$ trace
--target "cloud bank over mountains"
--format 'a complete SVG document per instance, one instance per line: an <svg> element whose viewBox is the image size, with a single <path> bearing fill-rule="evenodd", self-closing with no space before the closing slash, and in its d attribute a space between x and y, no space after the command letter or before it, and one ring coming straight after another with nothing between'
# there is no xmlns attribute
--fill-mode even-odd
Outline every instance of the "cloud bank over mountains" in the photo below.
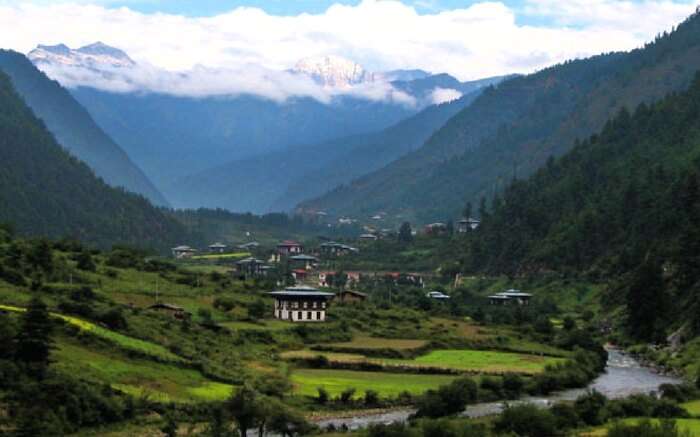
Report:
<svg viewBox="0 0 700 437"><path fill-rule="evenodd" d="M68 65L45 67L49 74L70 86L90 81L102 88L117 91L151 90L191 96L249 93L280 101L296 96L307 96L326 102L339 94L353 94L365 98L412 104L412 97L396 90L384 81L367 81L347 87L319 86L317 81L288 71L302 58L335 55L351 59L371 71L414 69L448 73L463 80L513 73L528 73L562 61L612 50L624 50L638 47L691 13L696 6L689 0L524 0L518 8L499 2L484 1L457 9L421 14L412 6L393 0L365 0L354 6L335 4L322 13L279 17L256 8L240 7L216 16L195 18L161 13L143 14L125 7L115 8L101 6L99 1L0 0L0 28L5 29L2 46L27 53L40 43L64 43L75 48L99 40L124 50L138 65L128 71L110 71L99 78L95 71ZM453 98L443 91L436 90L435 101Z"/></svg>

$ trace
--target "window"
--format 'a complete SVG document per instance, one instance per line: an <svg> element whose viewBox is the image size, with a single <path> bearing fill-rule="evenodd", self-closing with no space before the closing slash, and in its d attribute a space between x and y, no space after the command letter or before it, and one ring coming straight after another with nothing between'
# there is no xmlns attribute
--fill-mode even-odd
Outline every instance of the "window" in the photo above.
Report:
<svg viewBox="0 0 700 437"><path fill-rule="evenodd" d="M326 308L326 304L327 303L323 302L322 301L321 308L325 309Z"/></svg>
<svg viewBox="0 0 700 437"><path fill-rule="evenodd" d="M302 320L302 312L300 311L298 312L297 313L297 320Z"/></svg>
<svg viewBox="0 0 700 437"><path fill-rule="evenodd" d="M305 308L305 310L308 306L308 302L303 302L303 308Z"/></svg>
<svg viewBox="0 0 700 437"><path fill-rule="evenodd" d="M315 300L312 304L312 308L315 308L313 309L317 308L317 303Z"/></svg>

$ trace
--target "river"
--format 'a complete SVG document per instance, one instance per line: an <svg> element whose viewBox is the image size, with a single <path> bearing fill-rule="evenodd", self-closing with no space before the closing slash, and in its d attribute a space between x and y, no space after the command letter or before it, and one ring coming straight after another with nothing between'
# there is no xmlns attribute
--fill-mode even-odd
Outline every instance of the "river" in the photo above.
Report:
<svg viewBox="0 0 700 437"><path fill-rule="evenodd" d="M568 390L541 397L525 397L517 401L511 401L511 404L520 403L532 403L546 407L558 401L574 400L588 390L593 389L612 399L622 398L635 394L643 394L657 391L662 384L683 382L679 379L658 374L652 369L641 365L635 359L615 349L610 349L605 372L598 377L585 388ZM318 427L325 428L332 425L338 428L345 426L353 430L363 428L373 424L386 424L406 421L410 415L414 413L415 409L402 409L379 413L326 419L317 422ZM490 402L469 405L462 415L466 417L476 418L500 413L504 408L504 402Z"/></svg>

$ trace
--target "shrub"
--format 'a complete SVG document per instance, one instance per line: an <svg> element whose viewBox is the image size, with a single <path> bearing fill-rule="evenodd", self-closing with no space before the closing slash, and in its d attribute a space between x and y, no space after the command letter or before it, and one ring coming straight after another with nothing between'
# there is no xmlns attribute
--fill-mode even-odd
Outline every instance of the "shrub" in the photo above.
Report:
<svg viewBox="0 0 700 437"><path fill-rule="evenodd" d="M356 389L351 387L344 390L340 395L339 399L341 403L346 404L352 402Z"/></svg>
<svg viewBox="0 0 700 437"><path fill-rule="evenodd" d="M321 405L325 405L327 403L329 399L329 395L328 391L324 388L323 387L319 387L318 389L317 387L317 393L316 402Z"/></svg>
<svg viewBox="0 0 700 437"><path fill-rule="evenodd" d="M122 312L119 308L112 308L98 317L98 320L109 328L115 330L123 330L127 329L128 325L127 321Z"/></svg>
<svg viewBox="0 0 700 437"><path fill-rule="evenodd" d="M365 392L364 401L365 405L369 406L373 406L378 404L379 402L379 396L377 392L373 390L368 390Z"/></svg>
<svg viewBox="0 0 700 437"><path fill-rule="evenodd" d="M508 398L518 398L523 391L525 384L523 380L519 375L513 374L504 374L502 382L503 390Z"/></svg>
<svg viewBox="0 0 700 437"><path fill-rule="evenodd" d="M507 407L494 423L494 429L499 433L503 434L512 433L518 436L525 437L545 437L558 435L557 428L557 421L551 411L541 409L531 404L518 405L520 406Z"/></svg>
<svg viewBox="0 0 700 437"><path fill-rule="evenodd" d="M417 407L416 417L427 417L436 418L455 414L463 411L468 403L476 401L477 397L477 385L471 378L459 378L447 385L442 386L435 390L429 390L418 400Z"/></svg>
<svg viewBox="0 0 700 437"><path fill-rule="evenodd" d="M575 401L574 406L577 414L585 424L592 426L600 425L605 422L605 407L607 403L607 398L597 391L593 390L581 396Z"/></svg>

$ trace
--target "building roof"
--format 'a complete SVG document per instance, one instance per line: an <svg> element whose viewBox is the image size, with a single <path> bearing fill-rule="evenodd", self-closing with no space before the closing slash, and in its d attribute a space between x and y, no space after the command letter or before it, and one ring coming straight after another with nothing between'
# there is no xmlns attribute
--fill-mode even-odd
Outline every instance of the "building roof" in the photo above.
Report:
<svg viewBox="0 0 700 437"><path fill-rule="evenodd" d="M369 296L365 293L363 293L358 291L350 290L345 290L343 291L342 291L338 294L350 294L362 297L366 297Z"/></svg>
<svg viewBox="0 0 700 437"><path fill-rule="evenodd" d="M236 262L237 265L254 264L264 264L264 261L261 260L253 257L249 257L247 258L246 258Z"/></svg>
<svg viewBox="0 0 700 437"><path fill-rule="evenodd" d="M184 308L172 304L164 303L157 303L146 308L149 309L165 309L174 311L183 312L185 311Z"/></svg>
<svg viewBox="0 0 700 437"><path fill-rule="evenodd" d="M257 242L250 242L248 243L242 244L237 247L241 248L258 247L261 245Z"/></svg>
<svg viewBox="0 0 700 437"><path fill-rule="evenodd" d="M301 246L301 244L295 241L291 240L286 240L276 245L279 247L296 247Z"/></svg>
<svg viewBox="0 0 700 437"><path fill-rule="evenodd" d="M298 261L317 261L317 258L312 256L306 255L297 255L291 257L291 260Z"/></svg>
<svg viewBox="0 0 700 437"><path fill-rule="evenodd" d="M194 249L189 246L185 245L180 245L182 246L178 246L172 249L174 251L191 251L193 252L197 250L195 249Z"/></svg>
<svg viewBox="0 0 700 437"><path fill-rule="evenodd" d="M496 300L507 300L511 299L507 296L505 296L497 294L498 295L492 295L488 296L489 299Z"/></svg>
<svg viewBox="0 0 700 437"><path fill-rule="evenodd" d="M295 287L288 287L284 290L269 292L268 294L272 296L281 296L304 297L316 297L329 298L335 296L335 293L323 292L315 288L307 286L297 286Z"/></svg>
<svg viewBox="0 0 700 437"><path fill-rule="evenodd" d="M228 246L222 243L218 242L216 243L212 244L208 247L211 248L225 248Z"/></svg>
<svg viewBox="0 0 700 437"><path fill-rule="evenodd" d="M426 294L426 296L430 298L439 299L448 299L451 297L439 291L432 291Z"/></svg>
<svg viewBox="0 0 700 437"><path fill-rule="evenodd" d="M295 269L291 271L294 273L306 275L309 273L306 270L302 269Z"/></svg>

